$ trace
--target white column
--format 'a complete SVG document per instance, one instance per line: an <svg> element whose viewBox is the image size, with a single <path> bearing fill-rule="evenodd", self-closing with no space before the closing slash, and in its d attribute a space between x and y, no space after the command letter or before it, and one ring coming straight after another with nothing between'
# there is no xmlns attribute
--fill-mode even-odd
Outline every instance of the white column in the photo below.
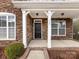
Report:
<svg viewBox="0 0 79 59"><path fill-rule="evenodd" d="M26 18L28 13L30 13L25 11L27 10L22 10L22 26L23 36L23 40L24 48L28 47L27 46L27 18Z"/></svg>
<svg viewBox="0 0 79 59"><path fill-rule="evenodd" d="M54 13L55 12L47 11L49 12L46 12L47 17L48 15L48 36L47 41L48 43L47 44L48 48L51 48L51 20L52 16Z"/></svg>

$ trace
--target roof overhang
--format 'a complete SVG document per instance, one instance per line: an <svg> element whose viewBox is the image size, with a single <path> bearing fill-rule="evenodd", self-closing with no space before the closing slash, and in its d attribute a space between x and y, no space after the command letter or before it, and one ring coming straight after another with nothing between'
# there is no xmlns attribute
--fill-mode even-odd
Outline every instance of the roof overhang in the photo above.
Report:
<svg viewBox="0 0 79 59"><path fill-rule="evenodd" d="M52 16L53 18L58 17L64 17L62 18L66 17L69 18L67 17L74 18L76 17L77 19L79 16L79 2L68 2L70 1L62 2L55 2L51 1L47 2L40 2L26 1L12 1L12 3L13 3L15 7L23 9L30 11L31 11L30 15L34 18L41 18L42 17L43 18L47 16L44 14L44 11L49 11L47 10L55 11L55 14ZM35 13L40 13L39 17L36 16ZM63 16L61 16L61 12L62 13L66 14ZM42 12L41 13L41 11L42 11Z"/></svg>
<svg viewBox="0 0 79 59"><path fill-rule="evenodd" d="M12 3L13 3L15 7L23 9L79 9L79 2L68 2L70 1L59 2L55 1L57 2L53 1L41 2L37 2L33 1L35 2L31 1L12 1Z"/></svg>

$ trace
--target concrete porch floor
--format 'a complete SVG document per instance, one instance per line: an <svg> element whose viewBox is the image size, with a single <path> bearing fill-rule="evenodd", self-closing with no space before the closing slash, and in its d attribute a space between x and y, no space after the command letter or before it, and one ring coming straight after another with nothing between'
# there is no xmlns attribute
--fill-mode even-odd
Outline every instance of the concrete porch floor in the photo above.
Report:
<svg viewBox="0 0 79 59"><path fill-rule="evenodd" d="M79 42L72 40L52 40L52 47L79 47ZM47 47L47 40L33 40L29 43L28 47Z"/></svg>

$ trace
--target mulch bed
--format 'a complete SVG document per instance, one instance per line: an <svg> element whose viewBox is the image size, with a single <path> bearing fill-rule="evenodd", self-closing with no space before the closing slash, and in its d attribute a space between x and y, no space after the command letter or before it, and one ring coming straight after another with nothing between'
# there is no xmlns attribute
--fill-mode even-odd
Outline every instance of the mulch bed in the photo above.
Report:
<svg viewBox="0 0 79 59"><path fill-rule="evenodd" d="M0 59L7 59L4 54L4 48L2 47L0 47Z"/></svg>

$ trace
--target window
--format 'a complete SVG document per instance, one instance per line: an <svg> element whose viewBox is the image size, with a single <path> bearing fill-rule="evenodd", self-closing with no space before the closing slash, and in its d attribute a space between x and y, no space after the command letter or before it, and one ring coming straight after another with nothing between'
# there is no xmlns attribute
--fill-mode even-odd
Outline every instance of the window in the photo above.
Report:
<svg viewBox="0 0 79 59"><path fill-rule="evenodd" d="M52 20L52 35L55 36L65 36L66 34L66 21L64 20Z"/></svg>
<svg viewBox="0 0 79 59"><path fill-rule="evenodd" d="M14 14L10 13L0 13L0 40L15 40L16 38L16 18Z"/></svg>

